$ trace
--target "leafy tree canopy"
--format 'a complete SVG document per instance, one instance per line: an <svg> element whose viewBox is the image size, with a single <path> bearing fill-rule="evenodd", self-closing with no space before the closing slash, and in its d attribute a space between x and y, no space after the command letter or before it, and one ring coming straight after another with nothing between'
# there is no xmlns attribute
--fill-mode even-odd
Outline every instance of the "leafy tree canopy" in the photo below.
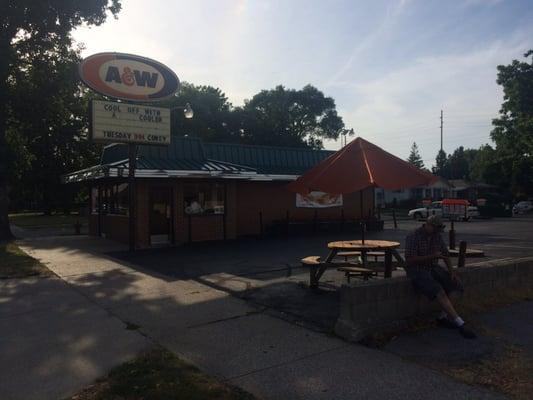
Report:
<svg viewBox="0 0 533 400"><path fill-rule="evenodd" d="M28 60L37 61L44 55L49 61L59 54L65 56L71 51L72 40L70 34L75 27L85 23L89 25L97 25L104 22L109 13L116 15L120 9L120 0L50 0L44 1L22 0L2 0L0 4L1 13L0 18L0 186L0 241L11 237L8 218L9 201L8 186L8 173L15 164L7 164L18 157L11 152L24 147L29 138L16 138L15 136L26 129L15 125L22 122L16 116L21 112L13 102L18 96L14 93L21 88L21 74L27 74L34 83L38 81L37 75L41 73L36 67L30 70ZM53 108L58 102L45 102L51 93L42 91L41 107ZM53 135L48 128L39 134L45 138ZM26 161L15 165L23 165L33 161L27 153ZM7 137L8 131L11 138L9 149ZM51 118L56 112L47 113ZM32 111L38 115L40 111Z"/></svg>
<svg viewBox="0 0 533 400"><path fill-rule="evenodd" d="M500 162L503 174L507 177L511 189L517 196L527 196L533 195L533 49L524 54L525 59L532 58L531 62L514 60L510 65L498 65L498 72L497 83L503 87L504 99L499 113L499 117L493 120L494 128L490 135L496 144L497 156Z"/></svg>
<svg viewBox="0 0 533 400"><path fill-rule="evenodd" d="M415 141L413 142L410 153L409 157L407 159L408 162L417 167L421 169L424 169L424 163L420 154L418 146Z"/></svg>
<svg viewBox="0 0 533 400"><path fill-rule="evenodd" d="M237 112L242 114L242 132L244 141L258 144L321 148L323 144L323 139L337 139L341 133L344 126L342 119L337 113L334 100L326 96L315 87L308 85L300 90L288 89L280 85L273 89L262 91L246 102L244 106Z"/></svg>
<svg viewBox="0 0 533 400"><path fill-rule="evenodd" d="M448 171L449 169L447 163L447 156L445 151L440 149L436 157L436 163L434 167L432 169L433 174L443 177L448 177Z"/></svg>

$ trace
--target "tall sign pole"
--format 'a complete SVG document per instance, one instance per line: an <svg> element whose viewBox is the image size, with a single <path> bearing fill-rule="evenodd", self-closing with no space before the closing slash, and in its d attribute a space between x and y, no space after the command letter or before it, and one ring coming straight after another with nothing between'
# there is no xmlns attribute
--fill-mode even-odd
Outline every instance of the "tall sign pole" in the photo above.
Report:
<svg viewBox="0 0 533 400"><path fill-rule="evenodd" d="M440 150L443 151L443 110L441 110L440 119Z"/></svg>
<svg viewBox="0 0 533 400"><path fill-rule="evenodd" d="M99 53L84 59L79 68L80 77L85 84L95 91L110 98L123 100L123 102L92 100L90 110L90 140L106 143L128 143L128 188L129 210L129 251L135 251L137 242L136 227L136 183L135 176L137 152L137 144L156 145L169 145L171 137L170 132L170 110L144 105L149 102L161 101L174 95L179 87L179 80L175 73L163 64L149 58L121 53Z"/></svg>
<svg viewBox="0 0 533 400"><path fill-rule="evenodd" d="M129 157L128 168L128 188L129 210L129 251L131 252L135 251L136 245L136 194L135 181L136 159L137 146L133 143L128 143L128 153Z"/></svg>

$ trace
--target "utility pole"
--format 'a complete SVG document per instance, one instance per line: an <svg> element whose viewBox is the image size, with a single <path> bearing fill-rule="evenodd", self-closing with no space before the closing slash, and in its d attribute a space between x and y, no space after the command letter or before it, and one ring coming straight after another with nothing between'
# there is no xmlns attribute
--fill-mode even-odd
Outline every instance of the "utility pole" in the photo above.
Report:
<svg viewBox="0 0 533 400"><path fill-rule="evenodd" d="M440 119L440 150L443 151L443 110L441 110Z"/></svg>

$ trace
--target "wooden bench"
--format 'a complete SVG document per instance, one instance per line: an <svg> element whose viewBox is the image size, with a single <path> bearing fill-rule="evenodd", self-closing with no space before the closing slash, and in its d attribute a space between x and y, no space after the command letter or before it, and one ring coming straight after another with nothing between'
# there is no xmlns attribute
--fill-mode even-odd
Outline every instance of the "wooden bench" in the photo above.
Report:
<svg viewBox="0 0 533 400"><path fill-rule="evenodd" d="M385 257L385 252L379 251L371 251L366 253L367 257L374 257L374 261L376 261L377 262L379 257Z"/></svg>
<svg viewBox="0 0 533 400"><path fill-rule="evenodd" d="M373 276L377 276L377 271L373 271L373 270L361 267L351 266L344 266L338 268L338 271L344 272L348 283L350 282L350 277L353 276L362 276L364 280L367 280Z"/></svg>
<svg viewBox="0 0 533 400"><path fill-rule="evenodd" d="M302 259L301 258L301 262L304 267L309 267L310 277L310 287L318 287L318 279L317 274L319 270L324 264L321 260L320 256L309 256Z"/></svg>
<svg viewBox="0 0 533 400"><path fill-rule="evenodd" d="M341 251L336 254L336 257L344 257L345 262L348 262L348 258L355 257L359 257L361 256L361 252L357 251Z"/></svg>

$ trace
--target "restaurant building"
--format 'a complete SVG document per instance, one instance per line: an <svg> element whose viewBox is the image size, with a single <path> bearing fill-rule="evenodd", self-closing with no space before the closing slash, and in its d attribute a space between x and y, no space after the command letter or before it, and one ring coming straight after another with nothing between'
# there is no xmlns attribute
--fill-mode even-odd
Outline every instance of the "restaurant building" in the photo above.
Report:
<svg viewBox="0 0 533 400"><path fill-rule="evenodd" d="M135 239L137 249L163 245L177 245L190 242L233 239L244 236L254 236L282 230L298 224L313 229L319 224L337 224L347 226L372 214L374 203L373 189L364 190L362 200L359 192L336 196L318 193L303 197L287 190L286 185L333 153L331 151L221 143L205 143L196 138L173 137L169 146L137 146L135 178ZM128 145L114 144L105 147L98 165L63 176L64 183L85 183L90 189L89 234L127 243L129 239L128 172Z"/></svg>

